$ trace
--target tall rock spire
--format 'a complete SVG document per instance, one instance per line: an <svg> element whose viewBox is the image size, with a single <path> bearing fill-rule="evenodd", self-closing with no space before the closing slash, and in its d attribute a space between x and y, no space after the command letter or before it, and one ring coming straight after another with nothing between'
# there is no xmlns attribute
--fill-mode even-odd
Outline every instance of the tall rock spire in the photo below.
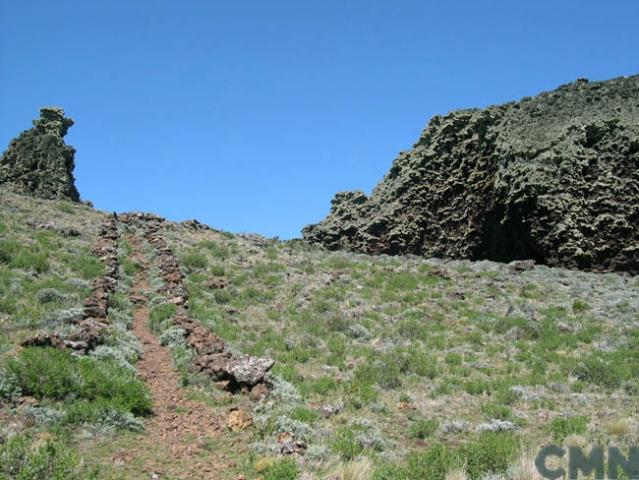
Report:
<svg viewBox="0 0 639 480"><path fill-rule="evenodd" d="M33 128L25 131L12 141L0 159L0 185L9 188L17 193L48 199L66 199L79 202L80 196L75 186L75 180L73 174L75 149L64 142L64 137L70 127L74 124L73 120L64 116L64 109L57 107L43 107L40 111L40 118L33 121Z"/></svg>

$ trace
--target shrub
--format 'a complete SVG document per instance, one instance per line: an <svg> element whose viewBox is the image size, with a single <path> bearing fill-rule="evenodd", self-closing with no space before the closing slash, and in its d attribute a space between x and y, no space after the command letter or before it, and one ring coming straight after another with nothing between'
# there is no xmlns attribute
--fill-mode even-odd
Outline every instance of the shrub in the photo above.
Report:
<svg viewBox="0 0 639 480"><path fill-rule="evenodd" d="M112 346L103 345L99 345L90 354L93 358L104 361L109 361L123 369L135 370L124 352Z"/></svg>
<svg viewBox="0 0 639 480"><path fill-rule="evenodd" d="M90 400L106 399L116 408L136 414L145 414L151 412L151 400L145 385L129 370L118 366L110 362L100 362L88 357L80 358L75 357L69 352L52 348L42 348L30 347L22 350L17 357L9 359L7 363L8 372L14 375L18 384L24 393L41 399L66 400L70 398Z"/></svg>
<svg viewBox="0 0 639 480"><path fill-rule="evenodd" d="M4 368L0 368L0 400L16 401L22 394L22 391L20 387L19 382L16 376L8 372Z"/></svg>
<svg viewBox="0 0 639 480"><path fill-rule="evenodd" d="M505 473L512 462L520 450L520 444L519 439L512 434L495 432L483 432L476 441L465 444L460 448L460 455L465 461L470 478L478 478L485 473Z"/></svg>
<svg viewBox="0 0 639 480"><path fill-rule="evenodd" d="M507 433L484 432L474 441L463 444L457 449L440 444L433 445L424 451L411 454L407 457L404 463L379 466L373 476L373 480L444 480L448 472L465 465L469 478L474 479L481 478L489 473L498 474L504 474L520 449L520 442L514 435Z"/></svg>
<svg viewBox="0 0 639 480"><path fill-rule="evenodd" d="M214 241L210 240L206 240L199 242L198 247L206 248L212 255L218 258L224 259L228 257L230 252L227 248Z"/></svg>
<svg viewBox="0 0 639 480"><path fill-rule="evenodd" d="M578 380L613 389L621 386L624 380L632 377L629 363L623 355L608 355L595 353L585 358L574 367L571 372Z"/></svg>
<svg viewBox="0 0 639 480"><path fill-rule="evenodd" d="M182 259L182 264L186 269L190 271L195 270L206 268L208 264L207 258L203 255L199 253L195 252L190 252L183 255Z"/></svg>
<svg viewBox="0 0 639 480"><path fill-rule="evenodd" d="M68 299L68 296L54 288L46 288L39 290L36 294L36 298L38 302L42 304L56 302L62 302Z"/></svg>
<svg viewBox="0 0 639 480"><path fill-rule="evenodd" d="M11 260L9 264L10 267L25 270L33 271L39 274L47 272L50 268L50 265L48 261L48 255L45 253L21 249Z"/></svg>
<svg viewBox="0 0 639 480"><path fill-rule="evenodd" d="M506 406L490 402L492 403L486 403L481 406L482 413L489 419L498 420L507 420L512 418L512 411Z"/></svg>
<svg viewBox="0 0 639 480"><path fill-rule="evenodd" d="M552 420L550 426L550 430L555 441L561 441L570 435L581 435L586 432L588 423L588 418L584 416L575 416L571 417L558 417Z"/></svg>
<svg viewBox="0 0 639 480"><path fill-rule="evenodd" d="M70 268L84 280L87 281L92 280L101 276L104 274L104 265L99 259L92 255L88 254L82 255L74 255L70 260Z"/></svg>
<svg viewBox="0 0 639 480"><path fill-rule="evenodd" d="M156 306L152 309L149 316L151 328L156 331L163 331L166 327L164 323L173 317L177 311L176 305L169 303L165 303Z"/></svg>
<svg viewBox="0 0 639 480"><path fill-rule="evenodd" d="M300 473L299 468L294 459L287 458L275 462L264 471L264 480L297 480Z"/></svg>
<svg viewBox="0 0 639 480"><path fill-rule="evenodd" d="M159 337L160 343L164 346L168 346L172 348L186 344L185 343L184 337L186 332L181 327L175 326L171 326L165 330Z"/></svg>
<svg viewBox="0 0 639 480"><path fill-rule="evenodd" d="M316 421L319 417L319 413L317 411L307 408L303 406L298 406L293 409L290 414L290 418L299 422L312 423Z"/></svg>
<svg viewBox="0 0 639 480"><path fill-rule="evenodd" d="M302 398L299 392L295 386L277 375L271 375L271 382L273 386L271 395L275 399L287 404L297 404L301 402Z"/></svg>
<svg viewBox="0 0 639 480"><path fill-rule="evenodd" d="M312 427L302 421L295 420L283 415L278 417L275 422L275 429L277 433L282 433L287 432L292 434L295 439L302 440L307 442L312 439L315 433Z"/></svg>
<svg viewBox="0 0 639 480"><path fill-rule="evenodd" d="M91 401L76 401L69 405L62 420L65 424L70 425L86 424L95 425L107 429L140 431L143 430L143 423L130 412L122 409L109 400L102 399Z"/></svg>
<svg viewBox="0 0 639 480"><path fill-rule="evenodd" d="M74 323L82 319L85 311L81 308L70 308L68 309L58 310L51 312L46 315L46 321L54 323Z"/></svg>
<svg viewBox="0 0 639 480"><path fill-rule="evenodd" d="M588 303L584 301L579 299L575 299L572 305L572 309L574 313L582 313L590 309L591 308L589 304Z"/></svg>
<svg viewBox="0 0 639 480"><path fill-rule="evenodd" d="M429 420L423 419L415 422L411 425L409 429L409 433L412 438L420 439L422 440L430 436L438 430L439 426L439 422L435 420Z"/></svg>
<svg viewBox="0 0 639 480"><path fill-rule="evenodd" d="M0 263L9 264L21 249L19 242L12 240L0 240Z"/></svg>
<svg viewBox="0 0 639 480"><path fill-rule="evenodd" d="M331 444L332 450L344 460L351 460L358 456L363 451L363 447L357 438L355 432L349 427L344 427L340 428L335 435Z"/></svg>
<svg viewBox="0 0 639 480"><path fill-rule="evenodd" d="M62 441L58 439L49 440L45 444L35 447L27 436L20 434L12 437L4 443L0 443L0 478L4 479L35 480L87 480L96 478L96 473L88 471L82 467L75 453Z"/></svg>

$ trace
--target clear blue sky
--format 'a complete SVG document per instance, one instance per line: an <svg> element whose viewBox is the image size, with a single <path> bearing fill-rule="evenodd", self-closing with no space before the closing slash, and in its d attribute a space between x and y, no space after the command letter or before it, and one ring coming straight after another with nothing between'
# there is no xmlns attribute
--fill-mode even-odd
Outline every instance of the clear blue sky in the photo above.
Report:
<svg viewBox="0 0 639 480"><path fill-rule="evenodd" d="M639 73L639 2L635 0L438 1L386 0L255 0L249 1L179 0L3 0L0 5L0 150L32 121L41 105L61 105L76 122L66 140L76 148L76 178L81 195L103 210L149 210L174 219L196 218L217 227L233 231L251 231L284 238L297 237L302 226L323 218L336 191L358 188L368 192L385 174L398 151L409 149L431 116L461 107L483 106L535 94L581 77L600 79Z"/></svg>

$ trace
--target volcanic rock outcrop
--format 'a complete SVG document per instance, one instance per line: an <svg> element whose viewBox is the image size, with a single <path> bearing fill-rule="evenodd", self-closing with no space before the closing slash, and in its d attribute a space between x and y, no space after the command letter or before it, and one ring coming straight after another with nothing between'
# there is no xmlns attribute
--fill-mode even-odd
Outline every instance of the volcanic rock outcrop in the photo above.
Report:
<svg viewBox="0 0 639 480"><path fill-rule="evenodd" d="M64 142L64 137L69 129L74 123L72 119L65 117L63 109L55 107L45 107L40 110L40 118L33 121L33 128L23 132L19 137L11 141L9 146L0 159L0 185L7 187L17 193L48 199L66 199L79 202L80 197L75 185L73 174L75 149Z"/></svg>
<svg viewBox="0 0 639 480"><path fill-rule="evenodd" d="M433 118L411 151L400 153L386 176L369 197L359 191L338 193L333 200L330 214L318 224L308 226L302 231L306 240L330 248L377 254L417 254L427 256L505 261L531 259L544 264L591 270L639 272L639 75L600 82L580 80L539 96L484 109L461 110Z"/></svg>

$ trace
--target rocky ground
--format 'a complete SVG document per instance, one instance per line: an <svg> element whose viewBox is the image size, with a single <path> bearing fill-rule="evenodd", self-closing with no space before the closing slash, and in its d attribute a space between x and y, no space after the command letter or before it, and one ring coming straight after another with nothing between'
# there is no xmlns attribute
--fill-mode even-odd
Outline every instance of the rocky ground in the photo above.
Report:
<svg viewBox="0 0 639 480"><path fill-rule="evenodd" d="M0 215L0 347L3 355L0 370L0 478L321 479L534 478L531 457L540 445L552 442L568 445L617 444L623 446L637 442L639 379L639 277L613 273L591 273L520 262L510 264L367 255L325 251L298 241L286 242L216 231L194 221L178 224L148 214L110 216L73 202L37 200L2 191Z"/></svg>

